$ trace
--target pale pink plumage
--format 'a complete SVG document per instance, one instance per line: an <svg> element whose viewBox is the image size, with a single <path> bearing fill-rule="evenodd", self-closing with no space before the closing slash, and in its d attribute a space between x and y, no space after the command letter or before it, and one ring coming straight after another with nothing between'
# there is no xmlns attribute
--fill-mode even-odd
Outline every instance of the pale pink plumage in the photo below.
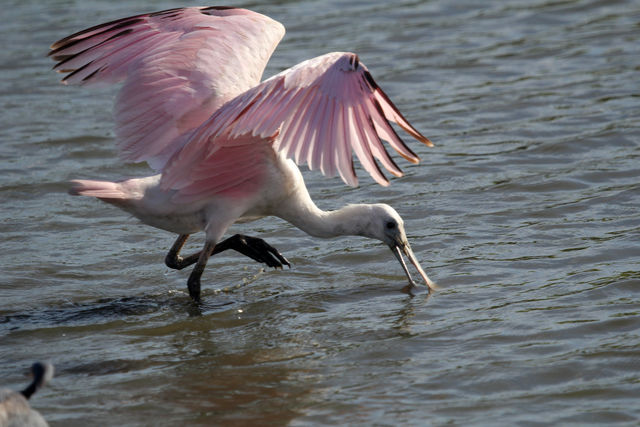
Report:
<svg viewBox="0 0 640 427"><path fill-rule="evenodd" d="M59 63L53 69L70 73L63 79L63 83L80 85L124 82L115 104L116 129L121 157L127 161L147 161L157 170L161 170L165 162L182 144L181 138L198 126L227 101L258 84L268 60L284 33L284 26L267 17L244 9L208 8L182 8L121 19L73 34L53 44L49 55Z"/></svg>
<svg viewBox="0 0 640 427"><path fill-rule="evenodd" d="M382 146L381 137L408 160L417 164L419 158L400 140L388 121L396 122L414 137L429 145L430 141L411 126L376 84L365 66L359 63L357 56L351 53L331 53L304 62L269 79L230 101L217 111L192 135L184 149L170 160L163 171L162 187L167 188L178 188L185 183L197 182L200 177L192 172L189 166L214 153L218 146L226 144L228 140L247 134L262 138L277 134L273 148L299 164L307 163L311 169L320 169L323 174L331 176L338 172L346 184L355 186L358 182L350 159L354 150L364 168L382 185L389 185L374 158L378 159L386 169L398 177L403 174Z"/></svg>
<svg viewBox="0 0 640 427"><path fill-rule="evenodd" d="M394 122L415 138L429 146L431 142L412 127L376 83L367 69L355 54L334 52L303 62L260 83L260 79L269 57L284 34L284 26L270 18L248 10L219 7L200 8L192 7L135 16L100 25L64 38L51 46L56 70L68 74L63 80L66 84L124 83L116 99L115 116L119 152L124 161L147 161L161 175L119 183L76 181L72 193L108 199L132 199L130 206L119 205L149 224L181 233L187 230L155 218L159 215L178 216L203 211L207 240L215 245L232 223L243 218L266 215L281 216L313 235L336 235L341 233L325 230L334 226L299 218L310 213L322 216L309 197L299 172L287 158L330 176L339 175L346 184L356 186L357 180L352 159L354 151L364 168L381 186L389 183L377 162L394 175L401 176L402 172L386 151L383 140L411 163L420 161L397 135L390 123ZM379 238L376 233L366 233L359 230L342 230L341 234L358 234Z"/></svg>
<svg viewBox="0 0 640 427"><path fill-rule="evenodd" d="M68 191L72 195L78 195L89 196L104 199L126 199L131 197L131 193L124 190L121 183L110 182L106 181L82 180L73 180L73 187Z"/></svg>

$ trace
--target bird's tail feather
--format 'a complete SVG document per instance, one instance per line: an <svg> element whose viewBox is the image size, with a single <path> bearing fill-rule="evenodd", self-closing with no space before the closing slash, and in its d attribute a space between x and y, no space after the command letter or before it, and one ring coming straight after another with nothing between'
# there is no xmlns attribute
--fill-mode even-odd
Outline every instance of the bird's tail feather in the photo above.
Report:
<svg viewBox="0 0 640 427"><path fill-rule="evenodd" d="M124 190L121 184L116 182L89 180L71 180L72 186L69 190L69 194L73 195L88 196L96 197L102 199L126 199L130 197Z"/></svg>

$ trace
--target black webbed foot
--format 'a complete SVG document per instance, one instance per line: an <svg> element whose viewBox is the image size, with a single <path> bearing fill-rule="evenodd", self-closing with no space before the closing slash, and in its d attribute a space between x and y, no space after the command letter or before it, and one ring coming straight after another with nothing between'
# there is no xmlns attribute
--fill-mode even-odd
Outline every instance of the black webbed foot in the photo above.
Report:
<svg viewBox="0 0 640 427"><path fill-rule="evenodd" d="M214 250L214 254L229 249L233 249L242 254L253 259L258 262L265 263L268 267L281 268L286 265L290 268L291 266L289 262L279 251L269 244L264 239L243 235L237 234L216 245Z"/></svg>

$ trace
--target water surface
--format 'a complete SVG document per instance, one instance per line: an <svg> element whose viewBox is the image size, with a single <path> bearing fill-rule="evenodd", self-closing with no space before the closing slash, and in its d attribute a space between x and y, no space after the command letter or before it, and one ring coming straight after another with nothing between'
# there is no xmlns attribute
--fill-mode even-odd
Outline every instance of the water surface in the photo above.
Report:
<svg viewBox="0 0 640 427"><path fill-rule="evenodd" d="M267 14L284 23L288 32L265 72L267 77L301 61L329 51L355 51L406 116L437 144L432 150L406 138L424 161L419 165L401 164L407 175L383 189L359 171L361 187L354 189L315 173L304 173L313 196L321 208L332 209L346 203L385 202L403 214L414 250L441 290L428 299L424 293L412 298L398 290L405 284L402 270L386 246L360 238L314 239L278 219L266 219L232 230L266 238L292 261L293 269L273 272L232 253L213 258L203 278L203 305L194 308L185 292L188 273L169 270L162 261L175 236L139 224L125 213L94 200L67 196L68 179L80 178L116 179L150 173L144 165L121 164L115 154L111 116L112 88L90 89L60 86L46 54L50 43L82 28L124 16L179 6L169 1L8 1L3 10L0 80L0 234L0 385L22 388L24 373L33 360L50 359L57 367L57 378L32 401L53 426L96 425L344 425L505 425L564 424L637 425L640 413L637 397L640 390L640 129L640 5L634 1L473 1L323 2L303 1L231 2ZM196 251L203 239L199 236L188 247Z"/></svg>

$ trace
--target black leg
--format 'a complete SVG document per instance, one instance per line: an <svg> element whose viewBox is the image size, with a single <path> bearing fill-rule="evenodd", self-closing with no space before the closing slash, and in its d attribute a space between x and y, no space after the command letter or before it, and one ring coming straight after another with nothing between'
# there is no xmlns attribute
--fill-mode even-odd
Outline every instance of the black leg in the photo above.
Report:
<svg viewBox="0 0 640 427"><path fill-rule="evenodd" d="M205 267L209 258L214 250L215 244L208 242L206 242L204 247L202 251L200 251L200 255L192 272L190 275L187 283L190 296L196 302L200 302L200 279L203 273Z"/></svg>
<svg viewBox="0 0 640 427"><path fill-rule="evenodd" d="M201 251L197 253L191 255L184 258L178 254L181 250L189 236L189 234L179 235L179 236L172 246L165 258L165 264L170 268L180 270L184 268L197 262L198 258L200 257Z"/></svg>
<svg viewBox="0 0 640 427"><path fill-rule="evenodd" d="M233 249L242 254L258 262L267 264L269 267L278 268L282 268L284 264L290 267L288 260L276 249L262 239L237 234L217 244L213 250L211 256L229 249ZM180 270L197 262L201 255L202 251L183 258L179 253L189 236L186 234L178 237L165 258L165 264L171 268Z"/></svg>
<svg viewBox="0 0 640 427"><path fill-rule="evenodd" d="M283 265L291 266L288 260L276 249L262 239L244 235L237 234L216 245L212 255L219 253L228 249L233 249L242 254L259 262L264 263L273 268L283 268Z"/></svg>

